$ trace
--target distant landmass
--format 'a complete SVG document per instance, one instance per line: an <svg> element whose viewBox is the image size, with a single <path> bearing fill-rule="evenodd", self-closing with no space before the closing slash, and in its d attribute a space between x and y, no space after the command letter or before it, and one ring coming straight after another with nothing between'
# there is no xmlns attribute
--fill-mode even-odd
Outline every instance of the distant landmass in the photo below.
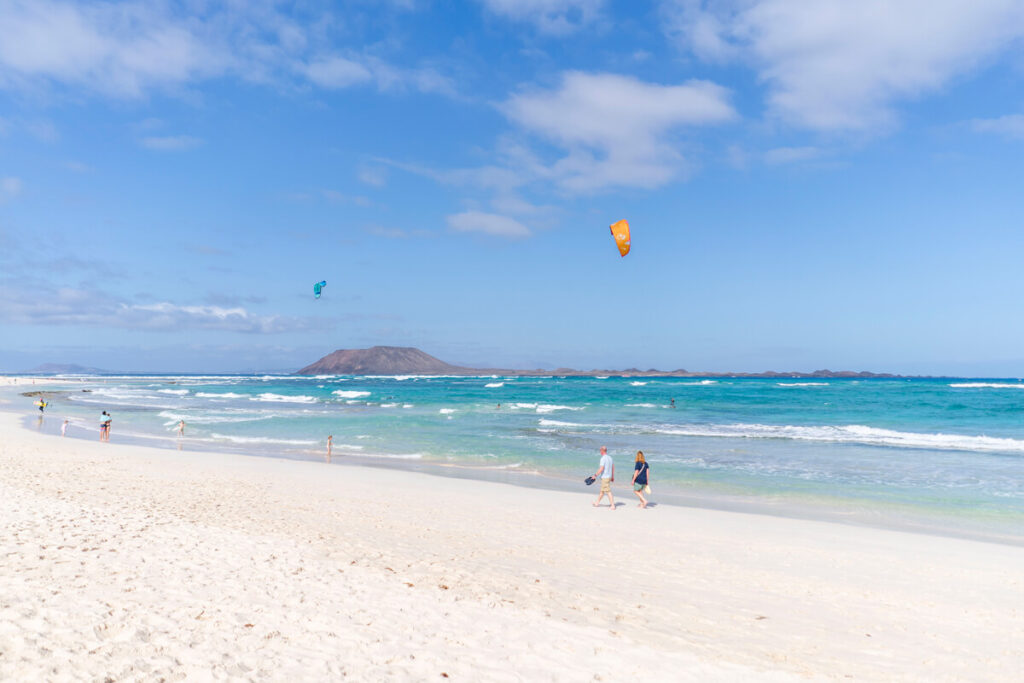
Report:
<svg viewBox="0 0 1024 683"><path fill-rule="evenodd" d="M497 374L511 376L537 376L541 375L588 376L606 375L614 376L719 377L809 378L889 378L902 376L885 373L819 370L810 373L796 372L727 373L693 372L682 369L663 371L655 369L643 370L632 368L621 370L602 369L580 370L568 368L527 370L495 368L474 368L452 365L415 348L406 347L376 346L368 349L340 349L297 371L298 375L354 374L363 375L484 375Z"/></svg>
<svg viewBox="0 0 1024 683"><path fill-rule="evenodd" d="M30 373L53 374L111 374L110 371L73 364L44 363L26 372Z"/></svg>

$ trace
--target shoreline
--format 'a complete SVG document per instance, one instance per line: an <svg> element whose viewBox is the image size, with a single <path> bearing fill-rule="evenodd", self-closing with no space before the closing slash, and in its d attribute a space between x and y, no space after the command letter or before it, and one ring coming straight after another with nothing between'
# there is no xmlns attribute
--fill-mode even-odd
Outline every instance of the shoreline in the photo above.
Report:
<svg viewBox="0 0 1024 683"><path fill-rule="evenodd" d="M4 489L3 585L11 600L0 612L0 677L29 678L55 668L80 675L157 676L183 671L253 677L272 671L300 676L451 677L503 680L524 676L568 681L643 675L680 680L785 680L853 677L894 680L1005 680L1020 675L1024 550L1010 546L821 522L684 507L592 509L592 496L369 467L325 468L319 463L61 440L23 430L11 414L0 414L0 487Z"/></svg>
<svg viewBox="0 0 1024 683"><path fill-rule="evenodd" d="M1024 547L1024 535L1016 535L979 522L977 517L965 520L944 511L924 511L911 505L850 498L801 497L791 493L784 501L774 496L741 492L729 493L705 488L686 491L660 488L653 500L662 505L723 511L810 521L821 521L874 529L896 531ZM338 447L331 464L413 472L433 476L507 484L524 488L572 493L596 493L596 487L584 488L581 482L550 472L516 470L507 466L490 467L477 465L441 462L344 451ZM180 441L175 436L149 436L115 434L114 446L135 446L193 453L223 453L295 462L324 463L325 456L317 450L291 451L234 444L189 443L188 437ZM23 429L31 432L38 416L10 410L0 402L0 411L18 415ZM631 490L625 482L613 485L616 495L633 500ZM69 432L69 438L86 441L91 439ZM46 436L57 436L53 418L46 423L55 430ZM1002 527L1016 528L1011 521L1002 523Z"/></svg>

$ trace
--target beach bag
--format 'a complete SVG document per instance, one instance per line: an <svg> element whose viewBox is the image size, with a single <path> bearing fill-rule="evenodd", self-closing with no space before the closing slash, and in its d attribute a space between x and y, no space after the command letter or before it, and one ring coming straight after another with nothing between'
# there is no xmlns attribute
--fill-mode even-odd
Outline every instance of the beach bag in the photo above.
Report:
<svg viewBox="0 0 1024 683"><path fill-rule="evenodd" d="M645 485L643 490L645 494L650 495L651 493L651 488L649 484Z"/></svg>

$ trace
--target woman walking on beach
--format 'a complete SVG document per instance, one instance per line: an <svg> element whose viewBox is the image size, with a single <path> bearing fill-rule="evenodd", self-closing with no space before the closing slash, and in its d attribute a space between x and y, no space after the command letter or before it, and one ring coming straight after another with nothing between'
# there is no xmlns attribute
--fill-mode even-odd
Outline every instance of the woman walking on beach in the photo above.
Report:
<svg viewBox="0 0 1024 683"><path fill-rule="evenodd" d="M640 499L639 507L646 508L648 503L643 494L646 489L649 493L649 486L649 465L646 461L643 452L638 450L636 455L635 464L635 469L633 477L633 487L635 495Z"/></svg>

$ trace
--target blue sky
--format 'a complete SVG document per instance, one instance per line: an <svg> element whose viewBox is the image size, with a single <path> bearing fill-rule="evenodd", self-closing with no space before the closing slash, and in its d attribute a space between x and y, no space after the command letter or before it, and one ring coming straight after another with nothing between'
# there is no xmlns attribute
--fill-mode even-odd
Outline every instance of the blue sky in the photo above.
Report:
<svg viewBox="0 0 1024 683"><path fill-rule="evenodd" d="M779 0L616 2L609 0L535 0L302 2L69 3L0 1L0 369L19 370L44 362L72 362L118 370L231 371L296 368L332 350L381 344L417 346L448 361L514 367L627 367L721 371L847 369L963 375L1024 376L1024 268L1024 5L1010 0L951 1ZM620 259L607 226L623 217L633 226L633 252ZM328 280L323 299L313 300L312 283Z"/></svg>

